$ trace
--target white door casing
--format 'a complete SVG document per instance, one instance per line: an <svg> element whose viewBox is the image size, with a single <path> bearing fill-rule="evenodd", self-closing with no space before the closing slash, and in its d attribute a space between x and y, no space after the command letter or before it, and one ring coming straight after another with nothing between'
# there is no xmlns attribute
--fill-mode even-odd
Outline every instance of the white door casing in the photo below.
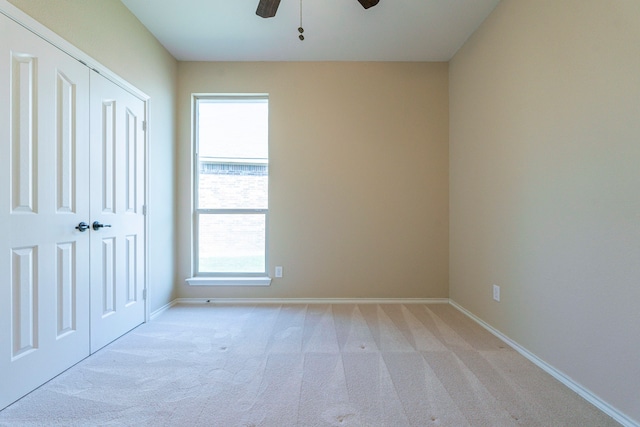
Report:
<svg viewBox="0 0 640 427"><path fill-rule="evenodd" d="M145 285L144 254L145 241L144 194L145 166L145 138L143 124L145 117L145 103L97 73L91 72L91 154L90 171L92 184L90 195L91 222L105 225L91 231L91 352L95 351L142 323L145 319L144 289Z"/></svg>
<svg viewBox="0 0 640 427"><path fill-rule="evenodd" d="M81 232L75 228L82 221L89 222L89 122L89 69L6 17L0 14L0 183L0 270L3 274L0 289L0 409L77 362L89 354L89 251L90 231Z"/></svg>

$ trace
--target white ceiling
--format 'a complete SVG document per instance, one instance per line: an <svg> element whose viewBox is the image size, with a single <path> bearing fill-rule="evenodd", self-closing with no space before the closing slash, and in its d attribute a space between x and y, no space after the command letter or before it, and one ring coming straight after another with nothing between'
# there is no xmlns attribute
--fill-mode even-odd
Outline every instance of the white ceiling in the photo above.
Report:
<svg viewBox="0 0 640 427"><path fill-rule="evenodd" d="M178 60L191 61L448 61L491 12L500 0L381 0L378 5L366 10L355 0L302 0L304 42L298 39L300 20L300 0L282 0L275 18L263 19L254 14L259 0L121 0L131 11Z"/></svg>

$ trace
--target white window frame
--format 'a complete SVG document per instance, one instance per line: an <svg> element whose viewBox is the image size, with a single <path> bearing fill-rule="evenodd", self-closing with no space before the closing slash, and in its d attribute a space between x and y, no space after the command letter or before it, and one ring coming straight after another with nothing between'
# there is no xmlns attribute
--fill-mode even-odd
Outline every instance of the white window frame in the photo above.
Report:
<svg viewBox="0 0 640 427"><path fill-rule="evenodd" d="M199 182L200 176L199 167L200 163L199 150L199 112L198 105L201 100L232 100L236 101L269 100L268 94L192 94L193 146L193 176L192 180L193 186L193 219L192 223L193 235L193 265L194 277L187 279L188 285L221 285L266 286L270 285L271 279L269 275L269 238L268 234L269 222L269 206L265 209L206 209L198 207L199 199ZM264 215L265 221L265 245L264 252L265 256L264 271L260 272L199 272L199 227L201 215L210 215L212 214L251 214ZM267 172L267 184L269 187L269 172ZM255 164L250 161L246 164Z"/></svg>

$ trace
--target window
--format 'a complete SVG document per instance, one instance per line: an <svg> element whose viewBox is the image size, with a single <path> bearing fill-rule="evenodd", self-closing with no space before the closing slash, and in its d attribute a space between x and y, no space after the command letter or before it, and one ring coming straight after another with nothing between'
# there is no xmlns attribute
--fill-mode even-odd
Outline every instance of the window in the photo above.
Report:
<svg viewBox="0 0 640 427"><path fill-rule="evenodd" d="M267 275L268 175L268 96L196 96L194 108L195 118L195 216L194 231L196 277L258 277Z"/></svg>

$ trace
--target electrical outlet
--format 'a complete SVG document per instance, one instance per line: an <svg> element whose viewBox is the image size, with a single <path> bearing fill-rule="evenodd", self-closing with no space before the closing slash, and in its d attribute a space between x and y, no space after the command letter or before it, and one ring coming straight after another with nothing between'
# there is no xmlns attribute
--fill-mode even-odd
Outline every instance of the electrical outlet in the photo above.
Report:
<svg viewBox="0 0 640 427"><path fill-rule="evenodd" d="M500 301L500 286L494 284L493 287L493 299L498 302Z"/></svg>
<svg viewBox="0 0 640 427"><path fill-rule="evenodd" d="M283 267L281 266L276 266L275 269L275 277L278 278L282 278L283 276Z"/></svg>

